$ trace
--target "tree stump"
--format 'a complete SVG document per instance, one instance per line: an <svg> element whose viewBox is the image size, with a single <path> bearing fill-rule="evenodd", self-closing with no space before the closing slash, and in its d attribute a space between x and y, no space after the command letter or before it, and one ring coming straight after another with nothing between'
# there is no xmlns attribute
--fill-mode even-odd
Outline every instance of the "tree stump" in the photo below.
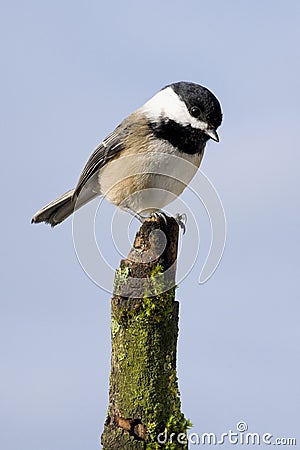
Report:
<svg viewBox="0 0 300 450"><path fill-rule="evenodd" d="M116 271L113 296L111 300L111 332L112 346L109 403L108 413L101 439L104 450L131 450L168 448L169 449L187 449L186 431L190 424L182 414L176 372L176 355L178 332L179 304L175 299L175 282L178 239L178 225L174 218L150 217L142 225L135 238L134 244L126 260L121 260L120 268Z"/></svg>

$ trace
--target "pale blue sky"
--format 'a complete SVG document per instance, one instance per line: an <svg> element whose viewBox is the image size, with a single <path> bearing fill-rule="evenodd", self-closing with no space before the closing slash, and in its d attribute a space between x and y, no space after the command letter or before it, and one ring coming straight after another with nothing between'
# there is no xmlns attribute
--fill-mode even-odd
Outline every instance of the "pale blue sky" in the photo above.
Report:
<svg viewBox="0 0 300 450"><path fill-rule="evenodd" d="M178 370L183 409L194 425L192 432L226 432L242 419L248 423L249 431L272 434L276 437L297 437L300 443L299 424L300 391L299 386L299 178L299 17L299 1L184 1L121 2L35 1L2 3L0 19L1 47L1 135L2 235L0 340L1 344L1 372L0 447L6 450L28 450L97 449L107 409L110 360L110 296L91 282L81 269L73 249L71 220L53 230L44 225L30 226L31 215L41 206L73 186L92 149L129 113L167 83L187 79L208 86L221 99L224 115L219 144L209 142L202 168L217 189L225 208L228 226L227 244L221 265L209 282L201 286L196 282L208 248L209 228L204 212L188 191L182 199L199 214L201 241L199 258L193 270L177 290L180 307L180 335L178 353ZM105 236L103 247L114 266L118 265L119 256ZM106 203L107 216L103 221L103 234L107 236L112 207ZM193 247L193 236L188 231L181 245Z"/></svg>

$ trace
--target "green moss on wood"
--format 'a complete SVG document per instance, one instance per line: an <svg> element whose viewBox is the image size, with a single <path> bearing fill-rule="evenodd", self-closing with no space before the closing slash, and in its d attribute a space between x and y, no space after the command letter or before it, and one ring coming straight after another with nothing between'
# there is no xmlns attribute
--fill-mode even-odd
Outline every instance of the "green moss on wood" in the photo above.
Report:
<svg viewBox="0 0 300 450"><path fill-rule="evenodd" d="M133 246L127 259L121 261L121 267L116 273L112 303L112 320L111 324L112 340L112 353L109 404L109 410L101 441L105 450L120 449L129 450L162 449L187 449L187 443L179 443L177 437L184 437L190 424L182 414L176 372L176 351L178 332L178 303L175 299L175 281L178 240L178 225L173 218L152 217L144 222L136 236ZM162 230L166 238L166 245L162 253L161 240L155 230ZM161 446L157 440L159 434L166 430L167 442Z"/></svg>
<svg viewBox="0 0 300 450"><path fill-rule="evenodd" d="M161 448L157 442L157 437L166 427L168 435L172 433L186 433L190 423L181 412L181 408L176 371L177 315L175 313L175 286L162 294L150 297L145 296L134 309L112 309L112 321L111 326L113 339L112 346L112 357L114 362L115 370L111 375L111 386L117 385L114 395L115 404L123 417L129 417L133 419L140 419L147 429L147 449ZM163 282L163 268L158 264L151 272L152 288L157 292L161 291L159 283ZM169 443L164 448L175 449L174 443ZM121 271L118 276L128 277L128 272Z"/></svg>
<svg viewBox="0 0 300 450"><path fill-rule="evenodd" d="M129 276L130 275L130 271L129 267L125 266L126 267L121 267L116 270L115 273L114 284L114 288L120 284L126 284Z"/></svg>

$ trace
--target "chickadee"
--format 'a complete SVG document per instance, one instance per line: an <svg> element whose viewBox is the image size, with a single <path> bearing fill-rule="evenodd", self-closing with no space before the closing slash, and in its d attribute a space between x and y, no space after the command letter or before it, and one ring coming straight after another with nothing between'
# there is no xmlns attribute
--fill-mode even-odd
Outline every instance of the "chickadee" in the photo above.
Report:
<svg viewBox="0 0 300 450"><path fill-rule="evenodd" d="M221 107L218 100L207 88L191 82L176 82L163 88L142 106L130 115L106 138L97 146L88 160L80 176L76 187L50 203L37 212L32 219L32 223L47 222L53 227L63 221L76 210L96 197L102 195L115 205L132 213L141 219L147 214L159 211L181 193L199 168L207 141L211 139L218 142L219 138L216 130L220 126L222 119Z"/></svg>

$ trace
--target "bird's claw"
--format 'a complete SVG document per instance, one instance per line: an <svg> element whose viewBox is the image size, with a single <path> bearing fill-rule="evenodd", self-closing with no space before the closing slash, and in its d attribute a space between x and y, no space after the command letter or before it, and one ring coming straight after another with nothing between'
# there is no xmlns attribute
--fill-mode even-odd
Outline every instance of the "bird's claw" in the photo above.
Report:
<svg viewBox="0 0 300 450"><path fill-rule="evenodd" d="M186 230L187 215L184 213L181 214L177 213L174 217L175 220L179 227L183 230L183 234L185 234ZM168 222L167 221L168 216L162 211L156 211L152 213L148 216L153 218L160 219L158 218L163 219L164 222L167 227ZM136 213L135 216L136 217L143 223L147 218L144 217L139 214Z"/></svg>
<svg viewBox="0 0 300 450"><path fill-rule="evenodd" d="M183 231L183 234L185 234L186 230L187 215L184 213L181 214L177 213L174 217L175 220L179 226Z"/></svg>
<svg viewBox="0 0 300 450"><path fill-rule="evenodd" d="M152 213L151 213L150 217L159 218L163 219L166 226L167 224L167 215L162 211L156 211Z"/></svg>

